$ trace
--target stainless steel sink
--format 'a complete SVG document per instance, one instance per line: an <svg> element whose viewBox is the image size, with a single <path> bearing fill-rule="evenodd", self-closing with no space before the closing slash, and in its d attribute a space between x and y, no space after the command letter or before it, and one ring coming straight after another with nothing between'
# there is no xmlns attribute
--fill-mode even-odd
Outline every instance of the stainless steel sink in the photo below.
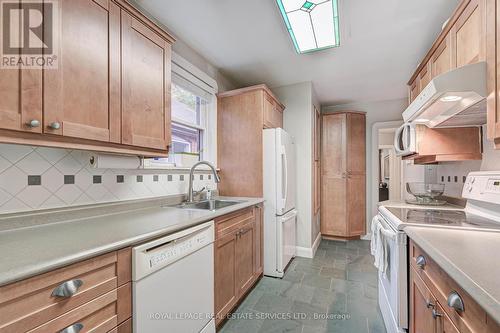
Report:
<svg viewBox="0 0 500 333"><path fill-rule="evenodd" d="M213 211L230 206L241 203L244 201L228 200L217 199L213 199L211 200L207 200L198 202L188 203L183 203L179 205L173 206L175 207L185 209L204 210L208 210Z"/></svg>

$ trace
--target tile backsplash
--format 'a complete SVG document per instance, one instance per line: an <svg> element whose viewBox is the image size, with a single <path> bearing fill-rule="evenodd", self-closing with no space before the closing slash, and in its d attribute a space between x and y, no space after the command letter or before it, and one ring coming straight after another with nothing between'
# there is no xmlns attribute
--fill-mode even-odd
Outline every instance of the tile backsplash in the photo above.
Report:
<svg viewBox="0 0 500 333"><path fill-rule="evenodd" d="M89 164L91 152L51 148L4 144L0 144L0 214L5 213L97 203L114 202L122 200L140 199L187 193L188 181L188 171L181 175L178 171L164 170L133 170L111 169L96 169ZM212 189L216 187L212 175L195 174L193 187L198 190L204 187Z"/></svg>

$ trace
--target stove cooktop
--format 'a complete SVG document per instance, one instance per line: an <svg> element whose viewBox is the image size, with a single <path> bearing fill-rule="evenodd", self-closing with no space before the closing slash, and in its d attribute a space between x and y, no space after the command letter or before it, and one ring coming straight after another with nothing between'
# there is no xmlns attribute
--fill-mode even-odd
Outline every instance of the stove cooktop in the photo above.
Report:
<svg viewBox="0 0 500 333"><path fill-rule="evenodd" d="M496 222L493 220L458 210L445 210L423 209L399 208L387 207L385 208L401 222L398 223L406 224L432 226L433 225L441 227L458 227L480 229L493 229L500 230L500 221Z"/></svg>

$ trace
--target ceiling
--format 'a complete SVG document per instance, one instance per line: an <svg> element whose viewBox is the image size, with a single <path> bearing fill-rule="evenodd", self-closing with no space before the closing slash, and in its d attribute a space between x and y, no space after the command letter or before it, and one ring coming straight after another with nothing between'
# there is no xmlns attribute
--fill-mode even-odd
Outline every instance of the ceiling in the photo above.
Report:
<svg viewBox="0 0 500 333"><path fill-rule="evenodd" d="M275 0L184 0L180 1L150 0L136 0L138 4L169 28L172 33L202 55L231 79L243 86L265 83L272 87L307 81L312 81L318 98L322 105L328 105L402 98L406 96L406 83L416 67L439 33L443 22L451 15L459 0L339 0L341 35L341 47L302 55L296 53L284 25Z"/></svg>

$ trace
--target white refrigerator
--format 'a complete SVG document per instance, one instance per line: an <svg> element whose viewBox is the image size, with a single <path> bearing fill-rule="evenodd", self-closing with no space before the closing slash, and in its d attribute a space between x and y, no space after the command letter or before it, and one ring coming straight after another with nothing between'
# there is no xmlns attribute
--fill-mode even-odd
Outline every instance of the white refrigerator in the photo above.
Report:
<svg viewBox="0 0 500 333"><path fill-rule="evenodd" d="M283 277L286 268L289 263L296 253L296 224L297 212L295 208L296 187L295 183L296 179L295 146L293 137L280 128L263 130L264 154L263 158L264 172L264 242L264 275L276 277Z"/></svg>

